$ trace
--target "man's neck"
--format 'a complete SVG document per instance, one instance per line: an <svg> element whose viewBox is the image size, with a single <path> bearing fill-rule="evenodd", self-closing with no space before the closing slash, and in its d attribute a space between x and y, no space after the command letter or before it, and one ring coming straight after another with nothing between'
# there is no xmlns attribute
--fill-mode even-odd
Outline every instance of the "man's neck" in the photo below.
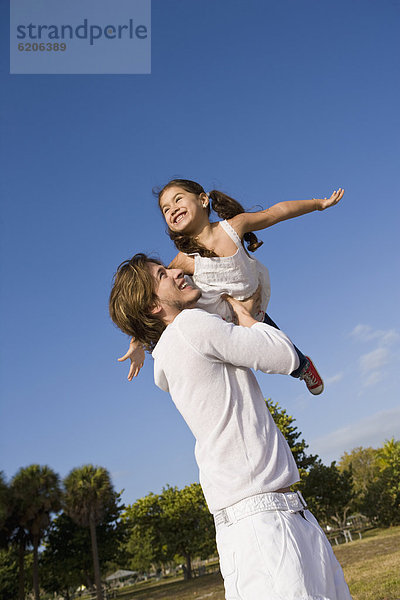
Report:
<svg viewBox="0 0 400 600"><path fill-rule="evenodd" d="M170 325L183 311L184 310L192 309L197 307L197 301L195 304L178 308L168 307L168 310L164 309L164 313L165 313L162 318L163 321L166 326Z"/></svg>
<svg viewBox="0 0 400 600"><path fill-rule="evenodd" d="M163 317L163 321L166 326L170 325L175 319L182 311L183 310L180 310L176 312L168 312L168 315L167 315Z"/></svg>

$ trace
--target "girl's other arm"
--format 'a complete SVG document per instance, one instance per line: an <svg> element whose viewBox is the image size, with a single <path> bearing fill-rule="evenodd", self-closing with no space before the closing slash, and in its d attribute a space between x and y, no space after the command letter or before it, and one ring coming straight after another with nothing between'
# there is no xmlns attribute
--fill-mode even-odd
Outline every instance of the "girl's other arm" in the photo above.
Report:
<svg viewBox="0 0 400 600"><path fill-rule="evenodd" d="M194 258L183 253L184 252L179 252L176 256L168 266L168 268L181 269L185 274L190 275L194 275Z"/></svg>
<svg viewBox="0 0 400 600"><path fill-rule="evenodd" d="M127 377L129 381L133 381L131 380L138 375L144 363L145 357L145 353L142 345L133 338L131 338L129 348L126 354L118 359L119 362L122 362L130 358L131 363L129 372Z"/></svg>
<svg viewBox="0 0 400 600"><path fill-rule="evenodd" d="M267 228L279 222L318 210L323 210L338 203L344 194L344 189L340 188L332 194L330 198L292 201L286 201L278 203L266 210L252 213L241 213L230 219L230 223L241 238L246 232L255 231Z"/></svg>

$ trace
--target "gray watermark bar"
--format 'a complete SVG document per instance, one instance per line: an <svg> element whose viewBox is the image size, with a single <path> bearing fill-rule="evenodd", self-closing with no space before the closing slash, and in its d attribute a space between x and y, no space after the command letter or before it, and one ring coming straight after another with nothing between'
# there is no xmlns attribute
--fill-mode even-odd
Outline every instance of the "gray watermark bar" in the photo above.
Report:
<svg viewBox="0 0 400 600"><path fill-rule="evenodd" d="M10 74L151 74L151 0L10 0Z"/></svg>

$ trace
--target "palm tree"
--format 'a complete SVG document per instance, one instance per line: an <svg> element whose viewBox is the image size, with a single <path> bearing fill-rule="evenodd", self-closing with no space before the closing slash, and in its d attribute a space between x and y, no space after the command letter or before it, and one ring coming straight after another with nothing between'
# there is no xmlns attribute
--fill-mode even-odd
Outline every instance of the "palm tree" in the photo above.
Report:
<svg viewBox="0 0 400 600"><path fill-rule="evenodd" d="M18 600L24 600L25 592L25 553L28 542L28 534L20 524L20 516L11 486L6 481L2 472L0 474L0 548L8 548L13 545L18 551Z"/></svg>
<svg viewBox="0 0 400 600"><path fill-rule="evenodd" d="M8 538L7 531L7 521L9 516L10 504L10 490L5 479L4 474L1 470L0 473L0 548L1 548L7 545Z"/></svg>
<svg viewBox="0 0 400 600"><path fill-rule="evenodd" d="M23 554L25 550L27 538L27 532L33 545L33 587L36 600L40 600L38 568L38 550L43 534L50 524L51 520L50 514L61 509L61 492L58 475L49 467L34 464L20 469L11 481L11 489L14 507L14 518L18 524L16 536L20 541L20 570L23 564Z"/></svg>
<svg viewBox="0 0 400 600"><path fill-rule="evenodd" d="M96 531L96 527L103 519L105 512L111 501L115 499L115 494L108 471L101 467L96 467L89 464L72 470L64 480L65 492L65 509L68 515L78 524L90 529L94 571L97 599L103 600Z"/></svg>

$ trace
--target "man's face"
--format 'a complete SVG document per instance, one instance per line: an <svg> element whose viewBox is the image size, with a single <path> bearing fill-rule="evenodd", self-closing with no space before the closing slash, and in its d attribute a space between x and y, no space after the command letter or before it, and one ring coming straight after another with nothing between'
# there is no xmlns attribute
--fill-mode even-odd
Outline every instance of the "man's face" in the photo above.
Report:
<svg viewBox="0 0 400 600"><path fill-rule="evenodd" d="M159 312L163 319L168 325L183 309L195 307L196 304L201 295L201 291L188 284L185 280L183 271L180 269L168 269L161 265L149 261L148 266L149 270L155 281L155 291L158 297L158 306L154 312Z"/></svg>

